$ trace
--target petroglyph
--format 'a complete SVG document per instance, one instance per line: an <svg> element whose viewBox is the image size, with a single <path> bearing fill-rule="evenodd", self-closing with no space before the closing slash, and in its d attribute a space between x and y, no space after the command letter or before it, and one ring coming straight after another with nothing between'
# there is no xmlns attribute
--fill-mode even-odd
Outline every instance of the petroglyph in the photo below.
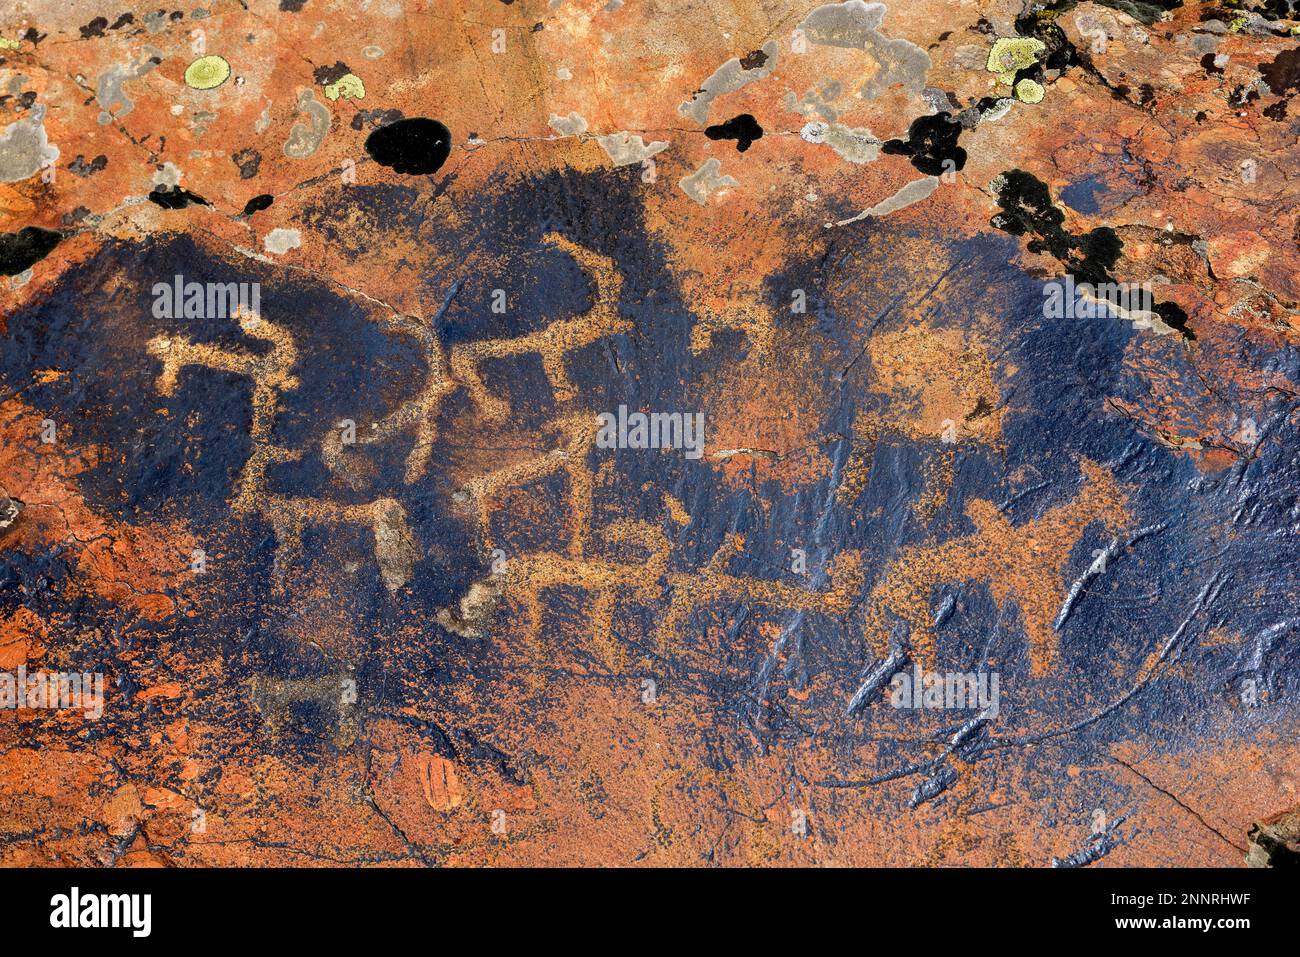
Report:
<svg viewBox="0 0 1300 957"><path fill-rule="evenodd" d="M347 505L314 498L283 496L267 491L266 472L274 464L298 460L302 453L275 445L272 439L281 394L299 388L300 381L293 371L300 355L287 331L250 310L241 312L237 321L245 334L270 346L263 354L229 351L207 343L195 343L187 339L161 336L149 340L148 351L164 363L156 384L163 396L176 393L178 372L184 367L201 366L249 377L253 385L250 435L252 451L241 472L230 508L237 514L260 516L271 524L276 534L275 582L277 590L283 590L288 569L301 553L301 533L307 525L340 522L370 527L374 538L374 554L384 586L392 594L407 582L420 552L407 526L405 509L394 498L379 498L364 504Z"/></svg>
<svg viewBox="0 0 1300 957"><path fill-rule="evenodd" d="M985 584L1000 610L1009 600L1018 608L1022 626L1029 642L1032 674L1043 675L1060 663L1059 641L1053 623L1066 595L1066 561L1090 524L1098 522L1115 534L1129 523L1126 495L1104 466L1082 459L1083 482L1073 500L1045 511L1040 518L1016 527L991 501L969 500L965 511L976 532L936 544L903 548L868 598L863 632L871 652L881 658L889 653L891 622L899 618L911 629L910 642L921 668L938 668L937 638L930 598L938 587L961 580Z"/></svg>
<svg viewBox="0 0 1300 957"><path fill-rule="evenodd" d="M569 253L594 279L596 291L592 306L585 312L566 320L558 320L541 330L515 338L478 341L453 346L450 357L451 369L456 379L465 386L472 400L489 421L502 421L509 412L507 403L490 392L480 375L479 365L484 359L508 357L534 353L539 356L557 402L563 403L574 398L577 393L565 370L565 354L607 336L631 330L633 324L618 317L617 304L622 288L622 277L610 259L579 246L557 233L547 234L545 241Z"/></svg>

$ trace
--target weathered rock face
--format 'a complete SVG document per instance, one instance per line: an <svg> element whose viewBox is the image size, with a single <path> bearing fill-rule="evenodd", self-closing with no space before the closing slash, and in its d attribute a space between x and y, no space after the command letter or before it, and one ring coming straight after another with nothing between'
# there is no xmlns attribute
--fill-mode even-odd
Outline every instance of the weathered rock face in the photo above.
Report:
<svg viewBox="0 0 1300 957"><path fill-rule="evenodd" d="M0 863L438 863L453 864L1232 864L1277 862L1295 842L1279 815L1296 805L1300 523L1300 226L1296 186L1300 41L1274 4L909 2L498 3L318 5L157 15L155 6L31 1L0 28L0 793Z"/></svg>
<svg viewBox="0 0 1300 957"><path fill-rule="evenodd" d="M1248 865L1254 867L1294 867L1300 864L1300 813L1291 811L1275 816L1271 820L1254 824L1249 833L1249 848L1247 856Z"/></svg>

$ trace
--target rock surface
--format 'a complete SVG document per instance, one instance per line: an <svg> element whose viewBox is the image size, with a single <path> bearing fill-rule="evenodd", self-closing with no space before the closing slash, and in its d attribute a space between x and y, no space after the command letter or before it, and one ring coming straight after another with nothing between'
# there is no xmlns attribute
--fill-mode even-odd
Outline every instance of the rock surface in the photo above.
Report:
<svg viewBox="0 0 1300 957"><path fill-rule="evenodd" d="M1294 838L1263 831L1299 802L1300 195L1300 36L1272 3L723 0L448 0L227 2L172 12L126 0L16 0L0 22L0 670L103 676L103 707L0 709L0 863L11 865L449 864L1241 865ZM667 449L600 441L599 420L676 414ZM968 676L993 699L941 709L901 688L931 674Z"/></svg>

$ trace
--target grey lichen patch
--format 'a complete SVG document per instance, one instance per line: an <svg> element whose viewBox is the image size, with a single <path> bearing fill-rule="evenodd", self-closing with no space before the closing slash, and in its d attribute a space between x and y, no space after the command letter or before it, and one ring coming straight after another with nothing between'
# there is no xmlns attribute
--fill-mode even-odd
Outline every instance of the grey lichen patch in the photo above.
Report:
<svg viewBox="0 0 1300 957"><path fill-rule="evenodd" d="M842 158L854 164L864 164L873 162L878 159L882 142L870 129L849 127L838 123L811 122L802 128L800 134L805 141L816 144L829 146Z"/></svg>
<svg viewBox="0 0 1300 957"><path fill-rule="evenodd" d="M626 130L597 137L597 141L611 159L615 166L623 166L643 162L667 148L669 144L665 141L656 141L646 144L641 136L629 134Z"/></svg>
<svg viewBox="0 0 1300 957"><path fill-rule="evenodd" d="M706 205L711 195L721 189L738 186L739 182L730 176L719 176L721 162L716 158L710 158L703 163L695 173L679 180L679 186L689 197L701 205Z"/></svg>
<svg viewBox="0 0 1300 957"><path fill-rule="evenodd" d="M302 243L300 231L296 229L276 228L264 237L263 247L269 252L276 255L281 255L292 249L301 247Z"/></svg>
<svg viewBox="0 0 1300 957"><path fill-rule="evenodd" d="M301 159L311 157L319 148L330 128L331 116L329 109L323 104L315 100L311 89L304 89L297 102L299 111L307 115L309 123L296 122L293 126L284 147L284 154L292 158Z"/></svg>
<svg viewBox="0 0 1300 957"><path fill-rule="evenodd" d="M148 32L152 34L156 34L164 30L168 22L168 14L166 10L159 9L155 11L143 14L142 18Z"/></svg>
<svg viewBox="0 0 1300 957"><path fill-rule="evenodd" d="M935 87L927 87L921 92L921 97L933 112L950 112L956 109L960 109L960 104L950 94L943 90Z"/></svg>
<svg viewBox="0 0 1300 957"><path fill-rule="evenodd" d="M395 592L410 580L414 564L420 559L421 555L408 527L404 510L394 501L378 516L374 528L374 550L382 581L390 594Z"/></svg>
<svg viewBox="0 0 1300 957"><path fill-rule="evenodd" d="M174 164L168 160L155 170L152 179L153 185L173 189L179 185L183 175L182 171Z"/></svg>
<svg viewBox="0 0 1300 957"><path fill-rule="evenodd" d="M866 210L851 218L839 221L833 225L842 226L870 217L880 218L927 198L936 190L940 182L939 178L933 176L909 182L889 197ZM827 228L833 224L827 223Z"/></svg>
<svg viewBox="0 0 1300 957"><path fill-rule="evenodd" d="M144 49L144 59L136 63L128 65L115 65L98 76L96 99L101 109L98 119L99 125L108 125L115 118L120 119L131 113L134 108L134 103L124 90L124 85L127 81L141 78L150 72L164 60L166 55L162 51L148 45Z"/></svg>
<svg viewBox="0 0 1300 957"><path fill-rule="evenodd" d="M549 120L549 126L562 136L576 136L585 133L588 128L588 122L578 112L570 112L567 117L552 113Z"/></svg>
<svg viewBox="0 0 1300 957"><path fill-rule="evenodd" d="M862 0L849 0L843 3L822 5L811 11L798 27L810 42L817 45L864 50L878 63L878 70L857 90L859 97L874 99L890 86L901 83L908 91L919 95L925 88L931 61L925 50L907 40L887 36L880 29L888 9L883 3L867 3Z"/></svg>
<svg viewBox="0 0 1300 957"><path fill-rule="evenodd" d="M473 582L466 595L461 597L458 610L443 608L438 611L435 619L442 627L459 636L467 638L479 638L486 635L502 595L502 589L495 579Z"/></svg>
<svg viewBox="0 0 1300 957"><path fill-rule="evenodd" d="M689 101L679 106L679 112L701 124L707 124L712 103L717 97L740 90L751 83L764 79L772 73L776 66L779 52L779 43L771 39L759 50L751 53L742 58L733 58L725 62L707 79Z"/></svg>
<svg viewBox="0 0 1300 957"><path fill-rule="evenodd" d="M43 124L44 106L37 106L32 109L30 116L9 125L0 134L0 182L17 182L29 178L56 161L60 154L58 147L50 143Z"/></svg>
<svg viewBox="0 0 1300 957"><path fill-rule="evenodd" d="M1010 98L1000 98L982 115L982 120L988 122L996 121L1006 116L1014 104L1014 100Z"/></svg>
<svg viewBox="0 0 1300 957"><path fill-rule="evenodd" d="M4 488L0 485L0 532L8 529L16 522L24 505L21 501L10 498Z"/></svg>
<svg viewBox="0 0 1300 957"><path fill-rule="evenodd" d="M828 124L836 122L839 117L839 109L832 104L842 95L842 85L837 81L826 81L820 90L810 90L798 99L793 91L787 91L784 100L785 107L792 112L796 112L806 117L818 116Z"/></svg>
<svg viewBox="0 0 1300 957"><path fill-rule="evenodd" d="M213 111L197 110L192 115L192 128L196 136L201 137L206 133L211 125L219 118L219 114Z"/></svg>

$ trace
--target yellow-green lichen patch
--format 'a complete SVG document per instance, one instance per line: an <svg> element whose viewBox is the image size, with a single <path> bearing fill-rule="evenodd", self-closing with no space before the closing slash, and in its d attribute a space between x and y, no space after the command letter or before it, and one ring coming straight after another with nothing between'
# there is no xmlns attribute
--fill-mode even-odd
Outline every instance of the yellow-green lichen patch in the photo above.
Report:
<svg viewBox="0 0 1300 957"><path fill-rule="evenodd" d="M1040 40L1030 37L1003 37L997 39L990 51L986 67L988 71L997 74L1000 81L1008 85L1012 83L1017 72L1032 66L1036 63L1039 55L1046 49L1046 45Z"/></svg>
<svg viewBox="0 0 1300 957"><path fill-rule="evenodd" d="M1038 103L1042 101L1045 95L1045 90L1042 85L1031 79L1026 78L1019 81L1015 87L1016 98L1025 103Z"/></svg>
<svg viewBox="0 0 1300 957"><path fill-rule="evenodd" d="M214 55L209 55L200 58L191 63L185 72L184 77L186 84L194 89L203 90L215 89L228 79L231 73L231 66L224 58Z"/></svg>
<svg viewBox="0 0 1300 957"><path fill-rule="evenodd" d="M366 93L362 80L354 74L348 72L335 82L324 86L324 92L327 98L333 101L338 100L341 96L346 99L363 99Z"/></svg>
<svg viewBox="0 0 1300 957"><path fill-rule="evenodd" d="M0 50L15 50L19 48L19 42L0 36Z"/></svg>

